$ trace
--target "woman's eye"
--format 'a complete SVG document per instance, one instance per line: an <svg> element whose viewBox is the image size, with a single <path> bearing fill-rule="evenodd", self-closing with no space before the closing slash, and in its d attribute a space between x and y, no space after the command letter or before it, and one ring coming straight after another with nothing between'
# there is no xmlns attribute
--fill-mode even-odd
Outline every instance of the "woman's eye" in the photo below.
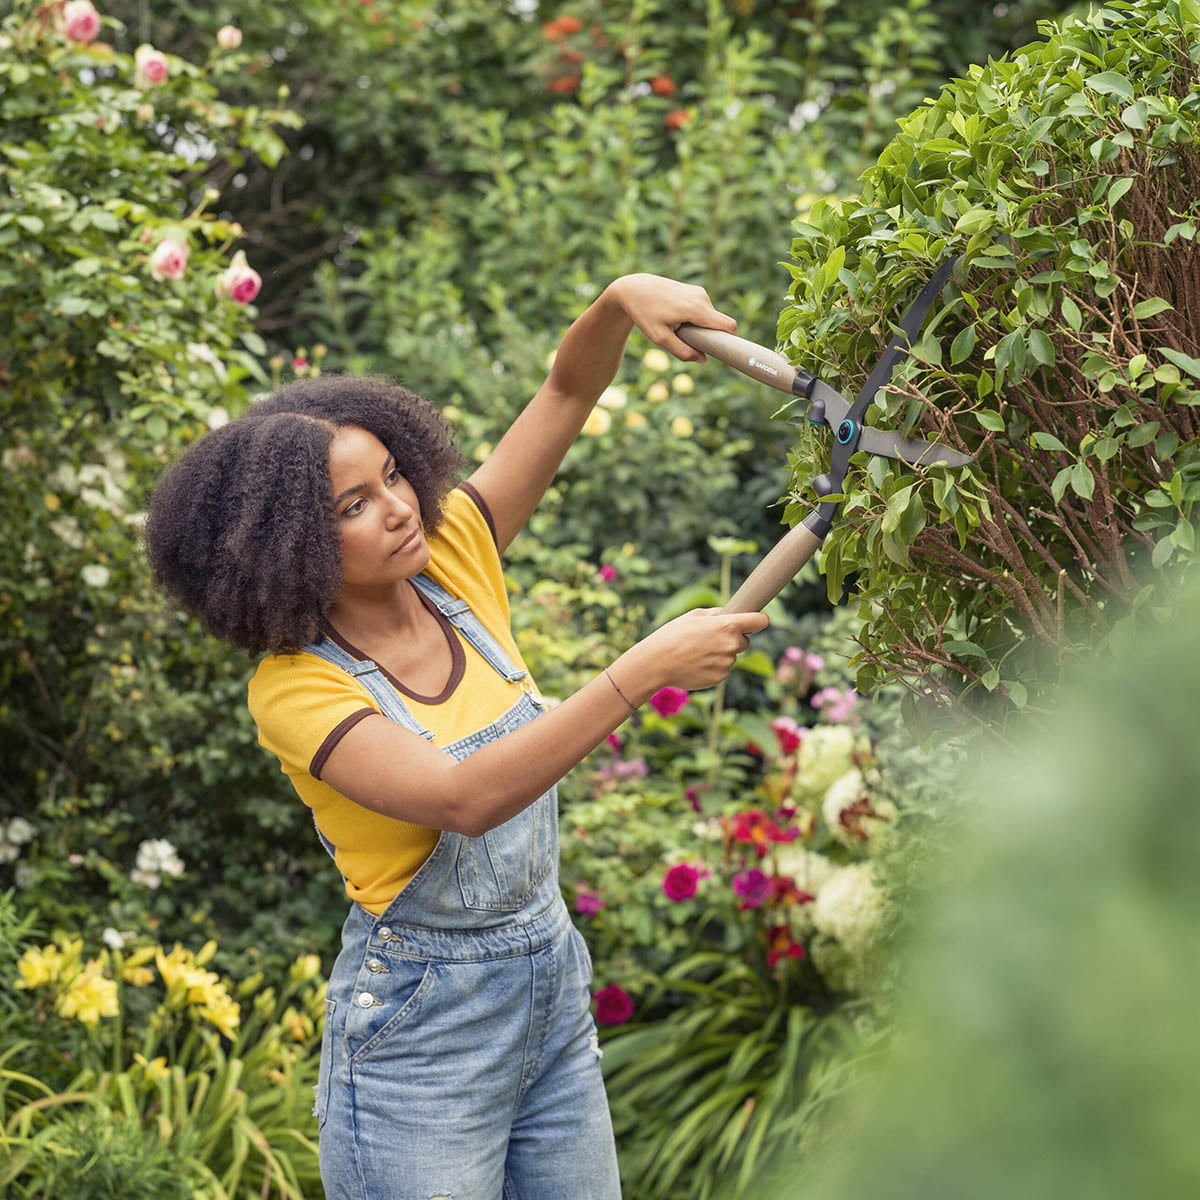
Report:
<svg viewBox="0 0 1200 1200"><path fill-rule="evenodd" d="M397 482L400 478L400 474L397 468L394 468L385 475L385 483L390 486Z"/></svg>
<svg viewBox="0 0 1200 1200"><path fill-rule="evenodd" d="M343 516L356 516L361 512L364 505L364 500L360 499L354 502L343 511Z"/></svg>

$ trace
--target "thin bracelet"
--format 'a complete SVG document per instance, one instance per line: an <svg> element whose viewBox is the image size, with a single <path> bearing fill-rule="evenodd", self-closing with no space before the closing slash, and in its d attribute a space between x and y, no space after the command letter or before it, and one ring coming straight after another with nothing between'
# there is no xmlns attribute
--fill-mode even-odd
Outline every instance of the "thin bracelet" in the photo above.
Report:
<svg viewBox="0 0 1200 1200"><path fill-rule="evenodd" d="M625 701L631 712L636 714L638 710L627 698L609 672L608 668L604 668L604 673L620 697Z"/></svg>

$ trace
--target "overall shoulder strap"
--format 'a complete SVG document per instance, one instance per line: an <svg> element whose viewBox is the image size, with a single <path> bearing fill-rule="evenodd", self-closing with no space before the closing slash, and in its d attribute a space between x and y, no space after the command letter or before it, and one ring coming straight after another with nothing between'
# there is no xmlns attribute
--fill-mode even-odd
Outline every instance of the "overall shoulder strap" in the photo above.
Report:
<svg viewBox="0 0 1200 1200"><path fill-rule="evenodd" d="M341 668L358 681L379 704L382 713L390 719L430 741L434 738L433 732L424 727L412 714L397 691L390 685L374 661L356 659L330 638L323 637L318 641L306 644L303 649Z"/></svg>
<svg viewBox="0 0 1200 1200"><path fill-rule="evenodd" d="M455 597L435 581L420 573L410 580L435 606L500 675L512 683L528 678L528 672L514 664L504 649L474 614L465 600Z"/></svg>

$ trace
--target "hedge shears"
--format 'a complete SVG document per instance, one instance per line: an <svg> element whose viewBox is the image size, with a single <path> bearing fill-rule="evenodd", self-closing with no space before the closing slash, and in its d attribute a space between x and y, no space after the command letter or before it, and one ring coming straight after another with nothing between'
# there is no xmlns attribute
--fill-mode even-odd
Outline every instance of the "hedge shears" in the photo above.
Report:
<svg viewBox="0 0 1200 1200"><path fill-rule="evenodd" d="M898 460L913 466L961 467L975 460L972 456L943 445L864 425L861 420L879 389L888 383L895 367L919 331L932 304L946 282L956 260L952 257L944 262L906 312L893 338L852 403L808 370L793 366L780 354L732 334L684 323L675 331L685 343L728 364L753 379L809 401L808 422L829 427L834 432L829 471L813 480L813 488L819 498L841 494L851 455L860 451ZM840 502L823 500L818 507L788 533L763 558L724 607L725 612L760 612L815 554L831 527Z"/></svg>

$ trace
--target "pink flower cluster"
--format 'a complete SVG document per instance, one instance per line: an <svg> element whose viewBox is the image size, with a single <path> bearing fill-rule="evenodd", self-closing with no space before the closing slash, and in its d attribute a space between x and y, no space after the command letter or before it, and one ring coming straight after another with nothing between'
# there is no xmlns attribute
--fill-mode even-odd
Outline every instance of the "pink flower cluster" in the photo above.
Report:
<svg viewBox="0 0 1200 1200"><path fill-rule="evenodd" d="M249 267L243 251L237 251L229 268L216 278L214 290L219 297L240 304L250 303L258 295L262 281L258 273ZM148 270L158 278L179 279L185 274L189 255L189 248L186 243L173 238L163 238L155 247L148 258Z"/></svg>
<svg viewBox="0 0 1200 1200"><path fill-rule="evenodd" d="M833 723L842 723L850 717L859 701L859 694L853 689L841 689L834 687L827 687L819 690L811 699L812 706L821 710Z"/></svg>
<svg viewBox="0 0 1200 1200"><path fill-rule="evenodd" d="M796 646L790 646L783 651L776 665L776 680L785 686L799 679L805 680L805 688L812 675L824 668L826 664L823 657L815 653L807 652Z"/></svg>
<svg viewBox="0 0 1200 1200"><path fill-rule="evenodd" d="M605 902L601 894L584 883L577 883L576 888L575 909L576 913L582 916L593 916L604 908Z"/></svg>

